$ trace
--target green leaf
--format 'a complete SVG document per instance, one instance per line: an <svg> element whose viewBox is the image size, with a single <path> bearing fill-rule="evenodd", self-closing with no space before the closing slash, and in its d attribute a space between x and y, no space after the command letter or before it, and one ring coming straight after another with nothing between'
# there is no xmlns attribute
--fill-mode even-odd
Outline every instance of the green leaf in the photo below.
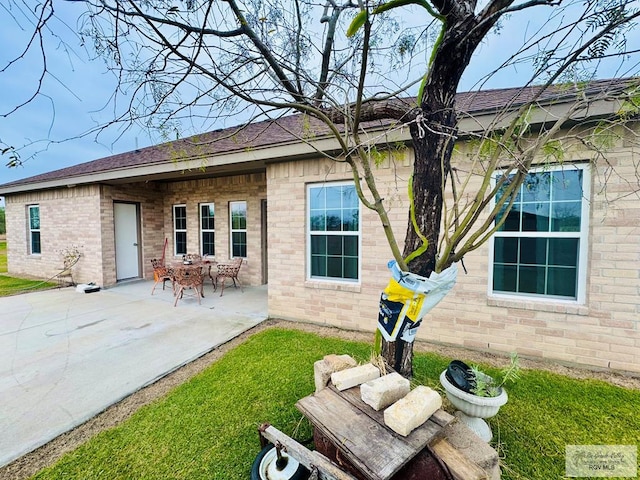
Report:
<svg viewBox="0 0 640 480"><path fill-rule="evenodd" d="M348 28L346 33L348 37L351 37L363 26L367 19L368 13L366 10L362 10L355 16Z"/></svg>
<svg viewBox="0 0 640 480"><path fill-rule="evenodd" d="M432 16L441 20L445 19L436 12L426 0L392 0L389 2L384 3L373 9L372 13L375 14L383 13L392 9L409 5L417 5L426 9ZM362 9L354 18L347 30L347 36L350 37L354 35L364 24L367 18L367 11Z"/></svg>

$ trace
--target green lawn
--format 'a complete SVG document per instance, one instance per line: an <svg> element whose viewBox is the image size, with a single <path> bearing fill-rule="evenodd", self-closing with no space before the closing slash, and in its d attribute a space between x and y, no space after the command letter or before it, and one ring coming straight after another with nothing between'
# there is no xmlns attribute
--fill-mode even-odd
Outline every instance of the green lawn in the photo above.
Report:
<svg viewBox="0 0 640 480"><path fill-rule="evenodd" d="M257 428L264 421L300 440L310 438L311 428L294 406L297 400L313 392L313 362L330 353L348 353L360 361L367 361L372 350L369 344L344 341L291 330L269 329L254 336L227 354L203 372L154 403L141 409L119 427L103 432L34 477L40 479L146 479L225 479L248 479L252 461L259 450ZM618 444L637 445L640 441L640 390L627 390L597 381L580 381L540 371L523 371L520 380L509 387L510 401L491 422L503 463L503 479L549 480L564 478L565 452L566 444ZM417 354L415 360L416 382L439 388L438 376L450 360L430 354ZM498 371L486 368L490 374Z"/></svg>
<svg viewBox="0 0 640 480"><path fill-rule="evenodd" d="M26 293L33 291L53 288L58 284L39 280L30 280L11 277L4 275L0 275L0 297L8 296L17 294Z"/></svg>
<svg viewBox="0 0 640 480"><path fill-rule="evenodd" d="M44 282L40 280L30 280L11 277L2 274L7 273L7 260L6 241L2 241L0 244L0 275L0 297L6 296L38 290L47 289L56 286L56 283Z"/></svg>
<svg viewBox="0 0 640 480"><path fill-rule="evenodd" d="M7 271L7 252L6 241L0 241L0 273L6 273Z"/></svg>

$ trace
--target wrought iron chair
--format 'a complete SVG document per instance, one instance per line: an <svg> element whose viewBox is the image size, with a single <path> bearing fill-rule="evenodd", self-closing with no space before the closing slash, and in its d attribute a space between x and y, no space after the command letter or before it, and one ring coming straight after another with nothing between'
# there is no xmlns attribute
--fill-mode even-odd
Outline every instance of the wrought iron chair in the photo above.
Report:
<svg viewBox="0 0 640 480"><path fill-rule="evenodd" d="M217 272L215 276L215 280L213 280L214 292L217 290L218 282L221 278L222 280L221 296L223 295L225 286L226 278L232 279L234 287L240 287L241 291L243 292L242 286L238 278L238 274L241 267L243 259L240 256L227 263L217 263Z"/></svg>
<svg viewBox="0 0 640 480"><path fill-rule="evenodd" d="M176 267L174 270L175 292L175 297L174 308L177 304L178 300L182 298L185 289L192 288L198 299L198 303L201 304L201 299L203 296L204 275L201 266L196 267L192 266L186 267Z"/></svg>
<svg viewBox="0 0 640 480"><path fill-rule="evenodd" d="M175 293L175 289L173 275L170 269L164 265L163 261L156 259L152 259L151 261L153 268L154 279L155 281L151 294L153 295L156 287L159 282L162 282L163 291L164 290L166 281L171 281L172 285L172 289Z"/></svg>

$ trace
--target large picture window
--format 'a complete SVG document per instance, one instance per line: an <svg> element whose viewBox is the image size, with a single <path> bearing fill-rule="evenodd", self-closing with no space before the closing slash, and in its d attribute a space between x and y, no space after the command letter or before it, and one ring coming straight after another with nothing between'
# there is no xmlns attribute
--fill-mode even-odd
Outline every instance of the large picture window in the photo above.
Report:
<svg viewBox="0 0 640 480"><path fill-rule="evenodd" d="M230 218L230 232L231 254L232 258L238 257L247 258L247 205L245 201L229 202Z"/></svg>
<svg viewBox="0 0 640 480"><path fill-rule="evenodd" d="M174 254L177 256L185 255L187 252L187 228L186 205L173 205L173 212L174 234Z"/></svg>
<svg viewBox="0 0 640 480"><path fill-rule="evenodd" d="M588 170L580 167L558 167L529 173L516 195L512 208L505 218L502 212L495 221L506 220L493 238L491 283L493 293L584 301L585 277L587 254L588 210ZM497 199L502 198L499 192Z"/></svg>
<svg viewBox="0 0 640 480"><path fill-rule="evenodd" d="M29 241L29 254L41 254L41 243L40 220L40 209L38 205L30 205L28 208L28 219Z"/></svg>
<svg viewBox="0 0 640 480"><path fill-rule="evenodd" d="M308 226L309 278L339 279L353 281L359 279L360 207L356 191L353 183L310 185L307 192L308 216Z"/></svg>
<svg viewBox="0 0 640 480"><path fill-rule="evenodd" d="M215 255L215 212L213 203L207 203L205 204L200 204L200 218L201 240L201 255Z"/></svg>

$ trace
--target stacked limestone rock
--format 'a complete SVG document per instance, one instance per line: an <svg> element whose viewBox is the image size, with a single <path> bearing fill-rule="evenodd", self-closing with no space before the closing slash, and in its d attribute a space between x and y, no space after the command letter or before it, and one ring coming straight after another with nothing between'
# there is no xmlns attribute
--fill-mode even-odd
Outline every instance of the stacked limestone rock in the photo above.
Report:
<svg viewBox="0 0 640 480"><path fill-rule="evenodd" d="M369 364L358 366L356 361L348 355L328 355L314 364L314 373L316 392L322 390L331 381L338 390L344 390L360 384L361 400L377 411L384 409L384 418L385 424L399 434L405 436L428 420L431 415L441 407L442 401L438 393L426 386L419 386L411 391L409 381L396 373L381 376L379 368ZM498 454L489 444L478 437L461 422L453 422L444 428L444 439L460 454L481 468L486 474L478 478L486 478L492 480L501 480Z"/></svg>
<svg viewBox="0 0 640 480"><path fill-rule="evenodd" d="M381 376L379 368L370 363L358 366L353 358L347 355L329 355L314 363L314 373L316 392L326 387L329 381L340 391L360 385L361 399L365 403L377 411L384 409L384 420L386 425L400 435L406 436L428 420L442 405L442 400L439 394L431 388L424 386L419 386L411 391L409 380L395 372Z"/></svg>

